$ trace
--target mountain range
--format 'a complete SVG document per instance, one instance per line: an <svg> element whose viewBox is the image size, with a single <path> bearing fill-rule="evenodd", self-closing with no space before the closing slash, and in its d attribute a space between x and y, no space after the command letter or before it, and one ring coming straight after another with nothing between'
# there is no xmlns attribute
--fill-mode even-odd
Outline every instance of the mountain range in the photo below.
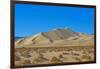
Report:
<svg viewBox="0 0 100 69"><path fill-rule="evenodd" d="M46 32L41 32L35 35L27 37L22 38L22 37L16 39L15 37L16 42L15 40L15 46L16 48L21 47L33 47L44 46L42 47L46 46L50 46L48 47L53 46L85 46L83 45L87 46L85 45L90 46L94 46L94 35L89 35L79 32L75 32L72 30L68 28L67 29L63 28L56 28L58 29L54 29L50 31Z"/></svg>

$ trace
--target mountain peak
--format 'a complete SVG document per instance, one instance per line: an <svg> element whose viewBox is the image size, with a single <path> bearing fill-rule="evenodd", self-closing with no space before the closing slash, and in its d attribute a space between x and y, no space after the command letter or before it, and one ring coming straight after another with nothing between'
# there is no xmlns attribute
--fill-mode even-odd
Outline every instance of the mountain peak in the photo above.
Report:
<svg viewBox="0 0 100 69"><path fill-rule="evenodd" d="M71 40L75 39L74 40L81 38L79 39L86 39L88 36L84 34L77 32L75 32L69 28L65 28L67 27L63 28L57 28L53 30L46 32L41 32L37 34L27 38L20 40L16 41L16 45L15 43L16 46L21 46L25 45L25 46L29 44L30 45L36 45L41 44L39 45L43 44L41 45L46 44L51 44L56 42L57 41Z"/></svg>
<svg viewBox="0 0 100 69"><path fill-rule="evenodd" d="M67 27L63 28L57 28L53 29L53 31L58 30L67 30L71 31L73 30Z"/></svg>
<svg viewBox="0 0 100 69"><path fill-rule="evenodd" d="M57 28L50 31L46 32L41 32L33 36L34 37L41 37L39 36L47 38L48 40L52 40L52 41L56 40L60 40L69 38L70 37L74 37L79 36L78 33L73 31L69 28Z"/></svg>

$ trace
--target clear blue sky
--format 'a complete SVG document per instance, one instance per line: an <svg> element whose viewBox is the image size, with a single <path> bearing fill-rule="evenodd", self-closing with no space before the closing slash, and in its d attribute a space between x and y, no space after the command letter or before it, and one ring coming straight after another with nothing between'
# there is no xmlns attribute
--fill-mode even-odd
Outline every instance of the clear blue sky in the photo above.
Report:
<svg viewBox="0 0 100 69"><path fill-rule="evenodd" d="M61 28L66 27L70 28L75 31L78 32L80 32L90 34L94 33L94 8L84 8L74 7L54 6L38 5L22 4L16 4L15 7L15 36L27 36L36 34L40 32L46 32L55 28Z"/></svg>

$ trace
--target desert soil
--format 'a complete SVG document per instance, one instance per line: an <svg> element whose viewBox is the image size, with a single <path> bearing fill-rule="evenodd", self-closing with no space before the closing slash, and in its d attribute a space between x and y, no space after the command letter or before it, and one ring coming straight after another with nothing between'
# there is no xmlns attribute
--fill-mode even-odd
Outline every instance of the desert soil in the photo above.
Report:
<svg viewBox="0 0 100 69"><path fill-rule="evenodd" d="M15 64L16 66L29 65L35 65L46 64L50 64L65 63L69 63L73 62L71 63L78 62L85 62L94 61L94 47L92 46L57 46L49 47L45 47L41 46L43 47L35 47L23 48L25 47L21 48L16 48L15 51Z"/></svg>

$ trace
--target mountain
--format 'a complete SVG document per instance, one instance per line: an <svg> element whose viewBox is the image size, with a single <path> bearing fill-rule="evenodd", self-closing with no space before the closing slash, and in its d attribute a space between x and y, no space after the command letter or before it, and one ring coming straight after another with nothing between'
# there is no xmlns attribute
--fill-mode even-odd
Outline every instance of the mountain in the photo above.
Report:
<svg viewBox="0 0 100 69"><path fill-rule="evenodd" d="M25 37L15 37L15 41L16 41L20 39Z"/></svg>
<svg viewBox="0 0 100 69"><path fill-rule="evenodd" d="M67 45L65 46L72 45L85 45L86 42L86 44L90 43L91 46L91 42L93 45L93 38L94 40L93 36L87 35L82 33L76 32L75 32L72 30L68 28L66 29L57 28L57 29L52 30L48 32L41 32L35 35L27 37L28 38L23 38L16 41L15 42L15 46L17 47L21 47L36 46L56 46L61 45L62 46Z"/></svg>

